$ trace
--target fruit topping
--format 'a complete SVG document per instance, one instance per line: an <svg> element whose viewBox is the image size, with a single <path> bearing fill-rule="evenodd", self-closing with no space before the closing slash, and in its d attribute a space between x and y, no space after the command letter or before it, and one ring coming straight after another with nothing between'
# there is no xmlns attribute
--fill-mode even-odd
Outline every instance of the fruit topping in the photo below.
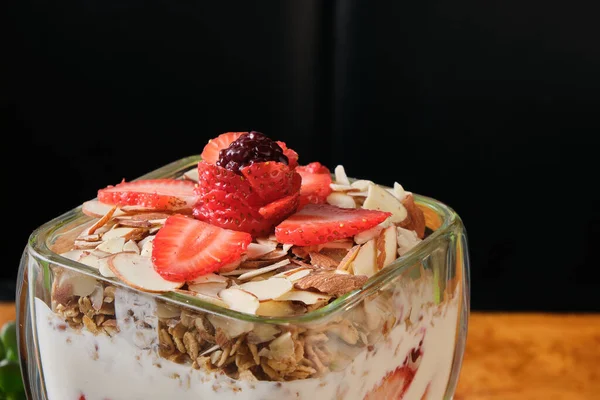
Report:
<svg viewBox="0 0 600 400"><path fill-rule="evenodd" d="M374 210L341 208L325 204L308 204L301 210L278 225L275 230L276 237L279 242L301 246L316 244L321 244L348 237L353 236L382 222L392 214Z"/></svg>
<svg viewBox="0 0 600 400"><path fill-rule="evenodd" d="M260 132L253 131L240 135L235 141L230 143L228 147L221 150L216 165L217 165L232 171L237 172L243 167L254 163L272 161L281 163L288 165L289 161L287 156L283 154L283 149L275 142Z"/></svg>
<svg viewBox="0 0 600 400"><path fill-rule="evenodd" d="M318 162L314 162L304 166L300 166L296 168L302 179L302 182L300 190L300 208L309 203L316 204L324 204L332 191L330 186L332 181L329 169Z"/></svg>
<svg viewBox="0 0 600 400"><path fill-rule="evenodd" d="M222 134L215 138L210 140L204 148L201 154L202 160L206 162L211 164L215 164L219 159L220 151L226 148L233 142L238 139L241 135L247 132L228 132Z"/></svg>
<svg viewBox="0 0 600 400"><path fill-rule="evenodd" d="M302 180L300 175L284 164L276 162L260 162L242 168L240 172L254 190L266 203L291 195L298 193L301 187Z"/></svg>
<svg viewBox="0 0 600 400"><path fill-rule="evenodd" d="M224 168L214 165L209 164L201 160L198 164L198 174L199 178L196 193L201 197L209 193L214 190L220 190L226 193L234 193L241 198L250 206L259 206L264 204L264 201L252 187L247 179L242 176Z"/></svg>
<svg viewBox="0 0 600 400"><path fill-rule="evenodd" d="M248 244L253 240L249 234L220 228L182 215L173 215L167 219L163 228L159 230L153 242L152 258L156 271L164 278L170 281L185 281L192 280L201 275L220 270L220 268L241 258L242 253L246 251Z"/></svg>
<svg viewBox="0 0 600 400"><path fill-rule="evenodd" d="M123 182L114 186L109 186L98 191L98 199L101 203L122 206L140 206L155 210L176 210L189 209L194 205L197 200L197 196L194 191L195 184L190 181L170 179L157 179L155 180L143 180L128 182Z"/></svg>

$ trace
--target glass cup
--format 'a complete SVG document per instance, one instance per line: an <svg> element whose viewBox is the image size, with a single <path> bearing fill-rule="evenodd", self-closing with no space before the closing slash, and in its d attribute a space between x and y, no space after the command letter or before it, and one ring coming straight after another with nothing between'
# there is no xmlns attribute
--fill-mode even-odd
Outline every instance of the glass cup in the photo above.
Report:
<svg viewBox="0 0 600 400"><path fill-rule="evenodd" d="M419 244L368 280L364 286L337 299L326 306L297 316L271 317L248 315L180 293L152 294L134 289L115 278L103 277L97 269L58 255L69 250L74 238L91 222L79 207L45 224L32 233L21 261L17 293L20 358L28 399L68 400L201 399L451 399L455 390L464 351L469 310L469 267L466 234L461 220L452 209L434 199L415 195L416 204L425 212L428 236ZM179 160L146 175L140 179L175 178L194 168L200 158L196 156Z"/></svg>

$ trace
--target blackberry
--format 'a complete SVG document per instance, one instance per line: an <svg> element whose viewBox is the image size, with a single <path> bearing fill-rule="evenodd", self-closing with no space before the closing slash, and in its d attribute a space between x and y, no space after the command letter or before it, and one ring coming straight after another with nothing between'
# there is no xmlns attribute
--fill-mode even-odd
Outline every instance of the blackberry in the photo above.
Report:
<svg viewBox="0 0 600 400"><path fill-rule="evenodd" d="M283 151L279 145L263 134L255 131L251 131L242 135L219 153L219 158L216 165L238 173L242 167L258 162L274 161L288 164L288 159L283 153Z"/></svg>

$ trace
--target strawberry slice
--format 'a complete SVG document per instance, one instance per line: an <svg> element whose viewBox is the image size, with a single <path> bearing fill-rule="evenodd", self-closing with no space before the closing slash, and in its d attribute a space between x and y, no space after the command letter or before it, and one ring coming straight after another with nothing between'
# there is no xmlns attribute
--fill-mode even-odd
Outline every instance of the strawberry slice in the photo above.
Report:
<svg viewBox="0 0 600 400"><path fill-rule="evenodd" d="M240 259L242 254L247 248L252 239L249 234L220 228L182 215L174 215L167 218L165 224L157 233L153 243L152 257L155 269L164 279L171 281L190 281L202 275L219 270L221 267Z"/></svg>
<svg viewBox="0 0 600 400"><path fill-rule="evenodd" d="M228 193L235 193L243 199L248 204L252 206L259 206L264 204L264 201L251 186L249 181L243 176L219 166L210 164L201 160L198 164L198 173L199 179L196 191L201 197L214 190L222 190Z"/></svg>
<svg viewBox="0 0 600 400"><path fill-rule="evenodd" d="M213 164L217 162L219 158L219 154L220 150L227 148L231 143L239 138L243 134L248 132L228 132L222 134L215 138L210 140L204 148L201 154L201 158L208 163Z"/></svg>
<svg viewBox="0 0 600 400"><path fill-rule="evenodd" d="M310 203L315 204L322 204L326 202L327 197L332 191L330 185L332 181L329 169L318 162L314 162L304 166L300 166L296 168L296 170L302 178L302 183L300 191L300 208L301 208Z"/></svg>
<svg viewBox="0 0 600 400"><path fill-rule="evenodd" d="M251 207L239 196L235 193L230 193L220 190L213 190L201 198L194 208L193 213L194 217L200 220L222 228L251 233L254 236L262 236L269 235L275 225L282 220L278 220L266 219L260 215L257 207Z"/></svg>
<svg viewBox="0 0 600 400"><path fill-rule="evenodd" d="M377 387L366 395L365 400L395 399L401 399L404 395L414 378L416 371L406 366L398 368L383 378L378 387Z"/></svg>
<svg viewBox="0 0 600 400"><path fill-rule="evenodd" d="M298 163L298 153L293 150L288 148L285 142L279 141L275 142L280 146L282 150L284 155L288 158L288 165L291 170L295 169L297 167Z"/></svg>
<svg viewBox="0 0 600 400"><path fill-rule="evenodd" d="M157 179L155 180L143 180L128 182L123 182L114 186L109 186L98 191L98 200L102 203L121 206L130 206L132 205L145 207L157 210L178 210L190 208L194 205L197 200L197 196L194 191L195 183L191 181L170 179Z"/></svg>
<svg viewBox="0 0 600 400"><path fill-rule="evenodd" d="M281 221L283 220L296 211L299 203L299 193L295 193L295 194L285 197L270 203L262 207L258 210L260 214L264 219L271 220L276 220Z"/></svg>
<svg viewBox="0 0 600 400"><path fill-rule="evenodd" d="M294 194L300 189L301 181L300 176L287 165L277 162L259 162L243 167L240 171L245 178L247 179L251 186L267 204L278 199Z"/></svg>
<svg viewBox="0 0 600 400"><path fill-rule="evenodd" d="M361 209L352 209L342 208L326 204L308 204L304 208L281 223L275 229L275 234L278 241L282 243L302 246L325 243L352 236L371 228L384 221L391 213L373 210Z"/></svg>

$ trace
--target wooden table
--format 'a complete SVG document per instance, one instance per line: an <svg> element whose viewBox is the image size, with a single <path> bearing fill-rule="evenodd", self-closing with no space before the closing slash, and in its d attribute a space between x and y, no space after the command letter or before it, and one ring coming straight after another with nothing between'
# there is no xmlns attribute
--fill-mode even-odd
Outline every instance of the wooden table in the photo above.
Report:
<svg viewBox="0 0 600 400"><path fill-rule="evenodd" d="M576 315L539 314L473 313L471 317L465 357L455 400L600 400L600 314ZM14 304L0 304L0 324L15 318Z"/></svg>

